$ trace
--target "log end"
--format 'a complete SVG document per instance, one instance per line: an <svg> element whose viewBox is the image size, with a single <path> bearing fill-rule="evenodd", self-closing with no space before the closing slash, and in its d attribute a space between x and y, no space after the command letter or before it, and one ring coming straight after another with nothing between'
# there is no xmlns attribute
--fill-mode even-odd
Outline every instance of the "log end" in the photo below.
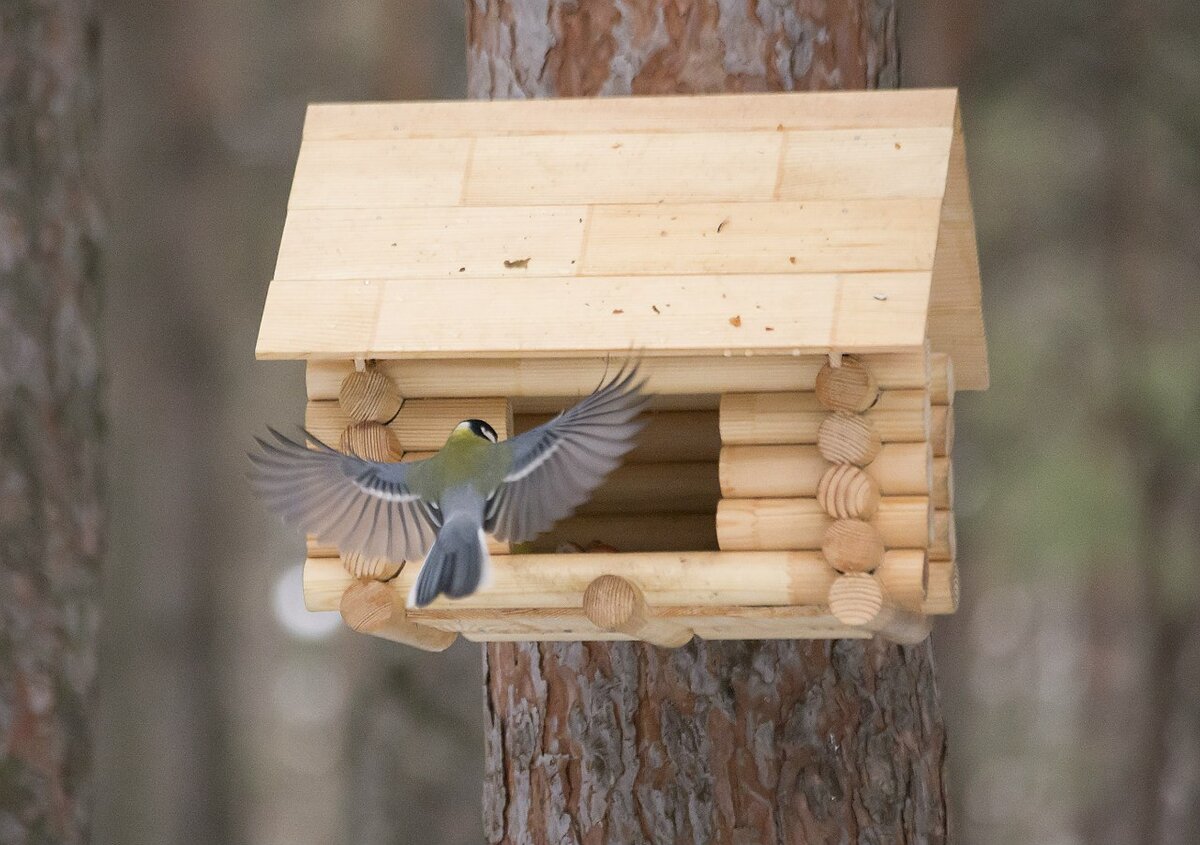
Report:
<svg viewBox="0 0 1200 845"><path fill-rule="evenodd" d="M344 378L339 388L338 399L342 410L352 419L359 422L372 422L385 423L393 419L399 411L403 401L398 389L392 380L375 368L362 371L353 371Z"/></svg>
<svg viewBox="0 0 1200 845"><path fill-rule="evenodd" d="M879 395L879 389L874 377L858 358L846 355L838 367L825 364L818 373L815 384L815 391L818 401L828 410L861 413L874 405Z"/></svg>
<svg viewBox="0 0 1200 845"><path fill-rule="evenodd" d="M869 523L856 519L838 519L829 525L825 532L822 543L822 552L830 566L842 573L874 571L883 561L884 553L884 544L877 530Z"/></svg>

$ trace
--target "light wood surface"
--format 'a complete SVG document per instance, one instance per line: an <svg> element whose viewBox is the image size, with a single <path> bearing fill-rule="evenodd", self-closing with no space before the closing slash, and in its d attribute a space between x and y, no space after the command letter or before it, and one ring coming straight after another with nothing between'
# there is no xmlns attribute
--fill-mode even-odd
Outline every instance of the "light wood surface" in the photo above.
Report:
<svg viewBox="0 0 1200 845"><path fill-rule="evenodd" d="M891 603L878 579L864 573L852 573L839 576L831 588L829 598L830 611L840 622L873 631L887 639L904 644L913 644L923 641L930 633L930 624L922 613L902 610Z"/></svg>
<svg viewBox="0 0 1200 845"><path fill-rule="evenodd" d="M821 550L829 565L839 572L871 572L878 568L884 557L884 542L878 530L869 522L857 519L836 519L829 524L822 537Z"/></svg>
<svg viewBox="0 0 1200 845"><path fill-rule="evenodd" d="M892 91L814 92L752 96L737 94L708 94L695 96L598 98L566 98L480 102L444 101L309 104L303 131L304 141L331 140L431 138L442 144L449 138L502 135L544 135L563 131L564 127L580 132L645 132L780 131L924 127L951 127L957 102L956 90L948 88Z"/></svg>
<svg viewBox="0 0 1200 845"><path fill-rule="evenodd" d="M471 596L457 600L438 598L428 609L448 611L551 609L582 609L583 593L595 578L615 573L639 586L650 607L691 606L701 607L750 606L824 606L835 573L819 552L723 552L669 553L596 553L511 555L493 559L493 583ZM334 558L308 558L304 567L305 606L314 611L336 609L345 589L355 580ZM888 550L881 568L895 572L920 570L926 554L918 550ZM394 579L386 583L401 596L407 596L421 567L411 563ZM420 613L411 611L412 619L421 618Z"/></svg>
<svg viewBox="0 0 1200 845"><path fill-rule="evenodd" d="M877 457L882 444L879 433L872 423L861 415L837 412L828 414L818 427L817 440L818 451L824 459L832 463L849 463L860 467L868 465Z"/></svg>
<svg viewBox="0 0 1200 845"><path fill-rule="evenodd" d="M368 460L381 461L399 461L402 454L398 443L386 426L379 422L367 421L348 424L343 430L335 442L337 447L341 452L354 455ZM336 428L323 433L331 434ZM323 436L322 441L330 442Z"/></svg>
<svg viewBox="0 0 1200 845"><path fill-rule="evenodd" d="M613 575L602 575L589 584L583 595L583 610L588 619L600 629L624 633L661 647L676 648L692 640L692 631L673 620L657 617L647 605L640 589L626 579Z"/></svg>
<svg viewBox="0 0 1200 845"><path fill-rule="evenodd" d="M347 586L339 601L339 607L343 620L352 630L433 652L442 651L451 646L456 638L456 634L414 623L406 618L402 597L384 583L377 581L355 581Z"/></svg>
<svg viewBox="0 0 1200 845"><path fill-rule="evenodd" d="M881 496L877 481L862 469L849 464L829 465L818 481L815 498L829 516L836 518L870 519L876 512Z"/></svg>
<svg viewBox="0 0 1200 845"><path fill-rule="evenodd" d="M957 559L956 546L956 532L954 515L952 511L946 510L935 510L934 515L934 522L933 539L929 548L930 559L936 561L950 561Z"/></svg>
<svg viewBox="0 0 1200 845"><path fill-rule="evenodd" d="M954 414L952 406L938 405L931 408L931 432L930 439L935 457L948 457L952 454L955 431L954 424Z"/></svg>
<svg viewBox="0 0 1200 845"><path fill-rule="evenodd" d="M452 286L435 277L393 278L379 273L342 281L322 279L275 279L269 290L256 353L261 358L505 357L517 350L530 357L624 355L632 348L647 354L720 355L726 352L781 355L826 353L833 350L899 352L922 345L930 279L929 271L889 272L781 276L704 275L536 278L498 275L456 279ZM516 249L513 260L525 261L528 252Z"/></svg>
<svg viewBox="0 0 1200 845"><path fill-rule="evenodd" d="M506 399L501 398L469 398L465 399L409 399L387 425L396 447L404 451L436 451L442 447L450 433L459 422L471 418L483 419L492 425L501 439L507 439L512 431ZM313 434L329 444L338 444L341 433L353 422L336 401L308 402L305 417L305 426Z"/></svg>
<svg viewBox="0 0 1200 845"><path fill-rule="evenodd" d="M876 432L881 442L920 442L930 438L930 407L927 393L923 390L887 390L879 394L878 402L857 421L855 414L832 416L814 392L770 392L725 394L721 397L720 422L722 442L729 445L786 444L818 444L821 426L838 425L827 422L833 418L849 425L868 426Z"/></svg>
<svg viewBox="0 0 1200 845"><path fill-rule="evenodd" d="M756 446L726 446L722 448L719 465L722 495L728 498L810 497L815 495L819 481L830 465L814 445L760 445ZM863 470L875 481L882 496L930 495L930 446L926 443L885 443L874 461Z"/></svg>
<svg viewBox="0 0 1200 845"><path fill-rule="evenodd" d="M666 276L774 274L801 280L798 274L855 273L881 270L930 271L940 203L936 198L871 199L824 202L705 202L702 197L681 203L525 206L516 195L501 200L499 207L386 207L376 203L385 197L368 197L354 205L290 210L284 230L274 279L317 279L342 282L365 278L452 280L455 287L464 279ZM617 182L617 191L644 190L643 186ZM496 174L503 180L512 176L512 170ZM473 237L463 240L463 231L472 231ZM628 202L617 195L610 202Z"/></svg>
<svg viewBox="0 0 1200 845"><path fill-rule="evenodd" d="M835 520L826 513L815 497L797 498L722 499L718 506L716 521L718 539L722 550L821 549ZM869 523L885 547L922 549L929 543L930 527L929 499L924 497L883 497Z"/></svg>
<svg viewBox="0 0 1200 845"><path fill-rule="evenodd" d="M277 267L257 348L260 357L373 358L401 355L578 355L636 347L655 352L860 352L918 346L927 324L935 350L953 354L965 388L986 386L977 262L961 133L953 92L737 95L537 103L325 104L311 107L296 167ZM710 277L745 282L788 319L765 344L756 331L730 332L708 324L714 315L703 302ZM655 304L664 320L601 321L589 294L635 276L646 286L647 300L622 295L630 315ZM774 277L804 295L811 320L800 321ZM901 290L865 280L877 271L914 274ZM731 315L750 325L752 299L744 295ZM583 342L574 330L586 316L602 328ZM555 302L545 300L538 278L554 281ZM509 343L487 333L491 322L504 323ZM662 294L682 286L668 315ZM513 304L511 314L468 306ZM496 284L506 284L506 297L487 297ZM854 273L831 288L821 279ZM430 315L456 313L452 326ZM623 308L606 299L597 307Z"/></svg>
<svg viewBox="0 0 1200 845"><path fill-rule="evenodd" d="M933 352L930 356L930 368L929 387L931 403L937 405L952 405L955 391L954 371L953 364L948 354L941 352Z"/></svg>
<svg viewBox="0 0 1200 845"><path fill-rule="evenodd" d="M375 365L394 381L405 396L426 398L469 398L479 396L505 396L513 400L519 413L523 408L520 399L559 399L555 413L594 390L631 353L627 349L611 357L548 358L449 359L431 360L419 358L383 359ZM648 379L648 389L658 395L691 395L798 391L812 391L817 374L827 359L823 356L732 356L726 357L647 357L642 360L641 371ZM923 350L890 354L869 354L861 356L883 390L925 390L930 378L929 364ZM349 357L337 360L310 360L307 365L307 387L309 400L336 400L342 379L355 368Z"/></svg>
<svg viewBox="0 0 1200 845"><path fill-rule="evenodd" d="M377 369L372 368L348 373L339 387L338 402L343 411L353 420L386 423L397 414L404 401L393 381Z"/></svg>
<svg viewBox="0 0 1200 845"><path fill-rule="evenodd" d="M322 543L312 535L308 535L306 539L306 556L312 558L338 557L339 553L336 548ZM509 554L511 550L510 543L497 540L489 534L486 539L486 545L490 554L497 555ZM385 580L394 576L399 570L400 564L396 563L393 568L370 571L363 571L355 574L361 577L373 577Z"/></svg>
<svg viewBox="0 0 1200 845"><path fill-rule="evenodd" d="M940 510L948 510L953 508L953 465L949 457L933 458L932 467L933 486L931 496L934 507Z"/></svg>
<svg viewBox="0 0 1200 845"><path fill-rule="evenodd" d="M960 116L956 108L948 172L934 267L935 282L932 287L928 318L928 336L932 338L934 351L949 353L954 365L954 378L958 389L982 390L987 388L989 380L985 332L982 314L979 264L964 142Z"/></svg>
<svg viewBox="0 0 1200 845"><path fill-rule="evenodd" d="M826 410L861 413L872 407L878 399L879 389L877 382L870 370L863 362L852 356L845 356L834 364L833 360L822 367L817 376L814 390L817 400Z"/></svg>
<svg viewBox="0 0 1200 845"><path fill-rule="evenodd" d="M959 574L957 564L951 561L929 561L929 582L926 599L922 606L924 613L938 615L954 614L958 610L960 594Z"/></svg>

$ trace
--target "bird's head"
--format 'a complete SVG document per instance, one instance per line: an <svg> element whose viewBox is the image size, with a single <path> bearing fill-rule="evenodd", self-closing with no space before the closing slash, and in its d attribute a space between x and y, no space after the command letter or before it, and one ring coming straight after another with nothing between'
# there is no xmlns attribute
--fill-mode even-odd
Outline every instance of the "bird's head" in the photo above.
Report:
<svg viewBox="0 0 1200 845"><path fill-rule="evenodd" d="M454 434L466 434L486 440L492 443L496 443L498 439L497 435L493 427L485 421L478 419L469 419L461 422L454 428Z"/></svg>

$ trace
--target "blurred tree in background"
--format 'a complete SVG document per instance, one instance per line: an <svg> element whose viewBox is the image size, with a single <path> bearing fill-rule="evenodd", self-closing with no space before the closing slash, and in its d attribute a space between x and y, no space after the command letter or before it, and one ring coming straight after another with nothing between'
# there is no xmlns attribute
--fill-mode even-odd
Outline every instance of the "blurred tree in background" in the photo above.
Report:
<svg viewBox="0 0 1200 845"><path fill-rule="evenodd" d="M98 342L102 231L97 172L98 123L99 19L93 4L79 0L12 0L0 5L0 844L87 843L92 817L97 625L100 600L102 419L100 390L101 354Z"/></svg>
<svg viewBox="0 0 1200 845"><path fill-rule="evenodd" d="M107 241L111 539L106 573L97 841L130 845L301 845L305 843L478 843L482 742L478 648L464 644L434 657L350 636L298 605L301 544L257 507L242 480L242 448L265 421L300 419L303 374L298 366L253 362L255 329L279 234L306 101L460 97L465 91L463 7L448 0L217 0L156 4L114 0L103 8L104 143L111 201ZM1200 285L1200 122L1191 100L1200 88L1200 9L1194 1L901 0L904 84L961 84L979 228L994 388L958 397L957 486L964 609L935 632L950 740L957 840L970 843L1189 843L1200 841L1200 445ZM3 172L0 181L0 456L3 619L0 688L5 777L32 782L43 775L14 767L18 680L13 642L67 651L73 687L46 682L61 715L86 712L89 665L92 616L87 603L97 550L94 345L96 216L86 160L95 28L54 14L68 4L11 0L0 7ZM79 610L61 619L32 613L16 596ZM61 368L35 350L66 350L81 369ZM87 771L87 754L69 758L72 779ZM45 97L39 119L20 108ZM677 3L681 21L702 5Z"/></svg>
<svg viewBox="0 0 1200 845"><path fill-rule="evenodd" d="M906 31L929 59L909 76L909 84L962 83L979 230L994 386L985 396L960 395L959 484L965 607L944 630L952 642L942 686L960 710L951 746L960 788L962 828L971 842L1183 843L1200 841L1200 344L1200 155L1200 127L1192 96L1200 87L1200 8L1193 2L955 3L938 0L918 5Z"/></svg>

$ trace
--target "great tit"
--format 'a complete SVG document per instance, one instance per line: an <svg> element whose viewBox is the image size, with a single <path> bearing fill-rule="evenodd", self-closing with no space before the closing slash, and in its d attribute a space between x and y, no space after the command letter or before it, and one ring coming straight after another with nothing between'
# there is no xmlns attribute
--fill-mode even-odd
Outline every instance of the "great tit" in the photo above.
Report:
<svg viewBox="0 0 1200 845"><path fill-rule="evenodd" d="M529 541L575 511L633 447L644 422L638 418L649 401L636 365L624 369L560 416L508 440L498 441L495 430L484 420L468 419L455 426L439 453L425 460L406 463L372 461L341 453L304 431L304 437L315 445L314 450L269 428L275 442L255 438L262 451L251 453L250 481L267 503L287 521L346 552L395 561L426 559L408 599L409 606L424 607L442 593L454 599L471 595L487 580L490 563L484 532L514 543Z"/></svg>

